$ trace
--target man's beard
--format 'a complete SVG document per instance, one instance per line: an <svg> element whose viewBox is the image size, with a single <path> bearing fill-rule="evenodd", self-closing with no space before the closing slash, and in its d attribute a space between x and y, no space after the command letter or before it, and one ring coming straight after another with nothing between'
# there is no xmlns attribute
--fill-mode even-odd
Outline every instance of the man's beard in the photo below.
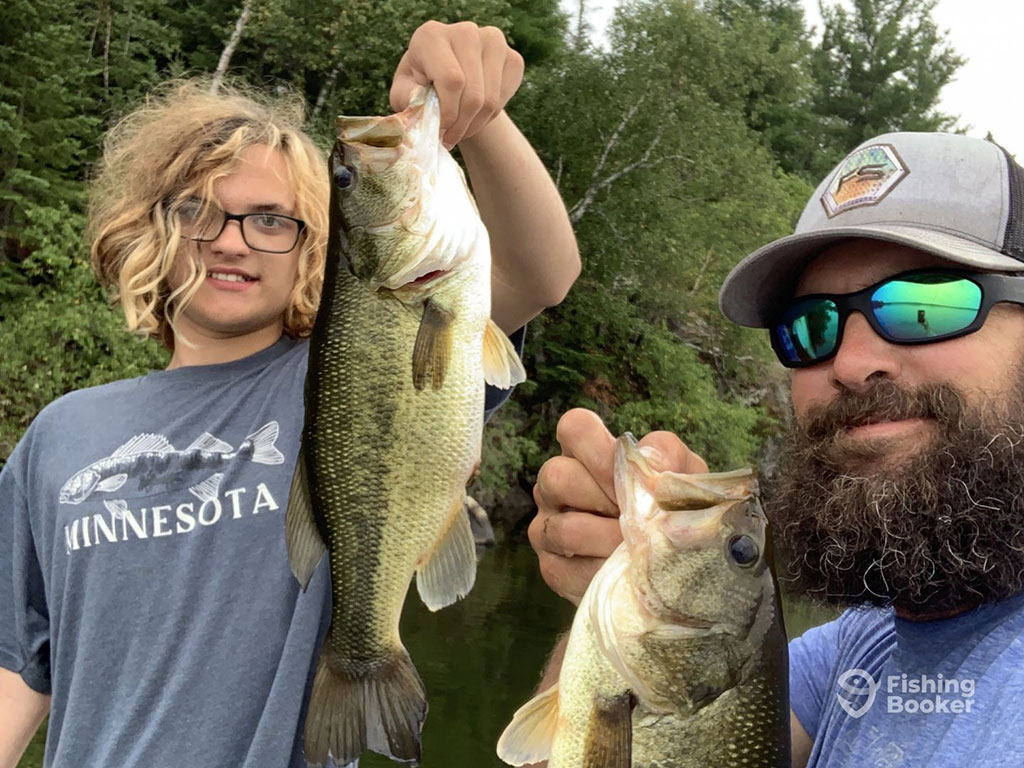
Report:
<svg viewBox="0 0 1024 768"><path fill-rule="evenodd" d="M790 572L778 574L800 591L836 606L858 604L893 605L911 614L935 614L1008 597L1024 588L1024 452L1024 377L1005 397L973 406L951 385L926 386L909 392L883 380L862 396L845 391L829 406L811 410L802 428L795 428L783 447L775 476L765 484L766 510ZM912 418L930 419L924 445L899 462L881 441L852 441L844 435L849 427L875 422Z"/></svg>

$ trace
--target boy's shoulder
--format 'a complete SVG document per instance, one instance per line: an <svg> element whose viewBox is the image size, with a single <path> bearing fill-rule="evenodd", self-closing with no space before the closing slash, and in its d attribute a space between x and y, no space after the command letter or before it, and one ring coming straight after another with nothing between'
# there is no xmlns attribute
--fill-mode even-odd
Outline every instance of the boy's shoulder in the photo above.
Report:
<svg viewBox="0 0 1024 768"><path fill-rule="evenodd" d="M62 423L78 414L87 414L98 417L102 416L111 406L124 408L131 399L136 396L146 376L137 376L71 391L57 398L42 408L33 421L31 426L37 429L51 423L58 422Z"/></svg>
<svg viewBox="0 0 1024 768"><path fill-rule="evenodd" d="M308 345L305 341L284 338L272 347L244 359L224 364L151 371L147 374L71 391L52 401L38 413L26 433L26 437L38 436L44 439L80 434L112 421L133 422L137 420L150 422L155 417L165 420L206 403L212 408L216 408L216 401L231 397L235 385L249 387L268 375L274 380L267 385L273 387L281 376L298 380L304 377Z"/></svg>

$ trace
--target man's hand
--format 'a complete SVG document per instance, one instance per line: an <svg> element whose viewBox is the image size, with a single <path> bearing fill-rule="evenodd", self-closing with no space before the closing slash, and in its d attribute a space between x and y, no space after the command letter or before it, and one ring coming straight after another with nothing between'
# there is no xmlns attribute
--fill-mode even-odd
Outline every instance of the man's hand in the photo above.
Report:
<svg viewBox="0 0 1024 768"><path fill-rule="evenodd" d="M573 409L564 414L558 424L556 436L562 449L562 455L551 458L541 468L533 491L538 513L529 528L529 539L539 558L541 572L545 580L554 591L577 605L595 573L622 540L618 519L619 511L615 498L613 470L614 460L614 439L595 412L583 409ZM707 464L672 433L658 430L643 437L638 444L657 451L647 458L654 470L693 473L707 473Z"/></svg>
<svg viewBox="0 0 1024 768"><path fill-rule="evenodd" d="M522 57L508 45L502 32L496 27L480 27L469 21L448 25L429 20L416 30L396 70L390 93L390 104L397 113L407 107L415 89L432 81L438 94L441 111L442 141L449 150L458 142L474 135L499 115L522 81L524 68Z"/></svg>

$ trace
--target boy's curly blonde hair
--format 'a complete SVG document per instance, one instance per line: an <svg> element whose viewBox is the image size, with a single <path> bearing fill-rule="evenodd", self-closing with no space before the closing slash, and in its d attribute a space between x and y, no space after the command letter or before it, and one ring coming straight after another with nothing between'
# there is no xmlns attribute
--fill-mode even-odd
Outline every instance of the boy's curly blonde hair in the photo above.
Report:
<svg viewBox="0 0 1024 768"><path fill-rule="evenodd" d="M272 98L238 86L221 86L217 94L210 93L210 78L194 78L168 82L149 95L145 104L122 119L107 135L103 159L92 187L89 215L92 266L101 284L112 290L124 310L129 331L159 339L169 350L174 348L176 320L200 288L206 272L197 254L179 246L181 240L174 203L193 198L212 200L214 183L234 171L240 154L252 145L266 145L283 153L296 201L295 216L305 221L297 278L284 319L284 332L293 338L310 335L321 292L327 239L329 190L325 157L302 131L303 101L294 95ZM186 276L174 289L168 279L172 273Z"/></svg>

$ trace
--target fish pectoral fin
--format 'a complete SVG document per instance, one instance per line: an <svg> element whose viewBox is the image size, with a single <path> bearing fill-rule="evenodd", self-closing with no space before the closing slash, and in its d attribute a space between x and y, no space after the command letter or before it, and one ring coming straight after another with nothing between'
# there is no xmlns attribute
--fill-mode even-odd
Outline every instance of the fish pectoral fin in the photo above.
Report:
<svg viewBox="0 0 1024 768"><path fill-rule="evenodd" d="M123 486L129 476L123 473L112 476L101 481L96 486L96 490L106 492L110 492L118 490Z"/></svg>
<svg viewBox="0 0 1024 768"><path fill-rule="evenodd" d="M519 766L541 762L549 758L556 733L559 715L558 683L534 697L516 711L510 724L506 727L497 744L497 756L508 765Z"/></svg>
<svg viewBox="0 0 1024 768"><path fill-rule="evenodd" d="M631 737L633 698L629 690L613 696L597 696L592 707L584 743L583 768L630 768L632 736Z"/></svg>
<svg viewBox="0 0 1024 768"><path fill-rule="evenodd" d="M305 592L310 580L326 549L315 520L309 493L308 476L303 448L299 452L292 481L286 513L286 543L289 560L293 573Z"/></svg>
<svg viewBox="0 0 1024 768"><path fill-rule="evenodd" d="M460 495L451 511L449 527L435 548L420 564L416 573L417 589L422 600L429 610L436 611L457 601L472 589L476 573L476 550L468 515L464 508L463 499Z"/></svg>
<svg viewBox="0 0 1024 768"><path fill-rule="evenodd" d="M483 365L485 381L493 386L503 389L507 389L526 380L526 372L521 360L511 341L492 319L488 318L483 339Z"/></svg>
<svg viewBox="0 0 1024 768"><path fill-rule="evenodd" d="M432 300L428 299L424 304L424 308L413 350L412 369L413 382L416 389L420 391L426 388L428 380L432 389L437 390L442 387L447 371L451 354L452 340L451 327L455 314L439 306Z"/></svg>

